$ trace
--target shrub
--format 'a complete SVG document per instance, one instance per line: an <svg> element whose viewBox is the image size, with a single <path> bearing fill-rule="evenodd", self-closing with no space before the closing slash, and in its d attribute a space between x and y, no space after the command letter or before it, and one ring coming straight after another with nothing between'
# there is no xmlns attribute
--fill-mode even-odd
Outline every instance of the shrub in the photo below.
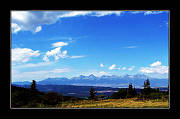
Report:
<svg viewBox="0 0 180 119"><path fill-rule="evenodd" d="M127 94L127 90L125 89L121 89L117 92L114 92L111 96L111 98L116 99L122 98L122 99L126 98Z"/></svg>
<svg viewBox="0 0 180 119"><path fill-rule="evenodd" d="M62 102L63 98L63 96L54 92L49 92L45 94L44 97L44 104L49 105L55 105L61 102Z"/></svg>

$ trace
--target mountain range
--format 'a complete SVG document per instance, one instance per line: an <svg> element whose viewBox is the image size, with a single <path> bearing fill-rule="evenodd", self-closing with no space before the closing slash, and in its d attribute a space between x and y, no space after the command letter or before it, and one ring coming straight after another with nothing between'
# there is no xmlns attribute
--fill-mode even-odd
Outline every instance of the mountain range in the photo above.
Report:
<svg viewBox="0 0 180 119"><path fill-rule="evenodd" d="M103 86L107 87L122 88L127 88L130 83L132 83L136 88L140 88L143 87L144 83L145 80L148 79L150 80L151 87L168 87L168 78L165 79L153 78L147 76L142 74L130 75L119 76L113 75L110 76L104 75L100 77L97 77L92 74L88 76L80 75L79 77L65 78L67 77L53 78L48 78L37 82L38 85L69 85L86 86ZM30 85L31 83L32 82L25 81L23 82L12 82L12 84L21 85Z"/></svg>

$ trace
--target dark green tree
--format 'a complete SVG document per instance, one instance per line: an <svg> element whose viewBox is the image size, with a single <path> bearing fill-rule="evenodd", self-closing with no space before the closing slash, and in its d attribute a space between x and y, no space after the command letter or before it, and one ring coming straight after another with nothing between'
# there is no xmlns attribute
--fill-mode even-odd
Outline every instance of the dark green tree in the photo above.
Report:
<svg viewBox="0 0 180 119"><path fill-rule="evenodd" d="M134 89L131 82L129 85L129 87L127 93L127 98L131 98L136 96L137 93L135 87Z"/></svg>
<svg viewBox="0 0 180 119"><path fill-rule="evenodd" d="M117 92L112 93L111 97L109 98L118 99L120 98L123 99L127 97L127 90L122 88Z"/></svg>
<svg viewBox="0 0 180 119"><path fill-rule="evenodd" d="M150 86L150 82L148 78L146 81L146 87L148 88L152 88Z"/></svg>
<svg viewBox="0 0 180 119"><path fill-rule="evenodd" d="M149 98L151 93L153 92L152 88L151 88L149 79L148 78L145 82L144 80L144 88L141 93L141 97L145 98Z"/></svg>
<svg viewBox="0 0 180 119"><path fill-rule="evenodd" d="M36 90L36 82L37 81L33 80L32 79L31 90Z"/></svg>
<svg viewBox="0 0 180 119"><path fill-rule="evenodd" d="M129 85L129 87L127 93L127 98L131 98L133 95L133 87L131 82Z"/></svg>
<svg viewBox="0 0 180 119"><path fill-rule="evenodd" d="M96 99L96 93L97 93L94 88L90 88L89 95L90 93L89 99Z"/></svg>

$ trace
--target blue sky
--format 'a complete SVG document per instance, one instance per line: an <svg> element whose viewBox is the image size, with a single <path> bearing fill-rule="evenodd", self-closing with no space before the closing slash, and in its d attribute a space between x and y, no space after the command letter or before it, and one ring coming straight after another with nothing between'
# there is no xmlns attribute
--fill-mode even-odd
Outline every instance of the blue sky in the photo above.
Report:
<svg viewBox="0 0 180 119"><path fill-rule="evenodd" d="M12 81L21 81L42 80L51 77L66 77L70 78L76 76L93 74L96 76L109 75L144 74L152 77L161 78L168 78L169 46L169 11L11 11L11 47Z"/></svg>

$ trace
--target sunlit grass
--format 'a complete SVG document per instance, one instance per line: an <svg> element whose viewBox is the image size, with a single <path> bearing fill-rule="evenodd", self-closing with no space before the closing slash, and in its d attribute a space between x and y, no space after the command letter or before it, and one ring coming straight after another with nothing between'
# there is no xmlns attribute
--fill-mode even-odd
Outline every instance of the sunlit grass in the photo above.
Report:
<svg viewBox="0 0 180 119"><path fill-rule="evenodd" d="M67 101L69 102L64 102L56 107L59 108L168 108L168 100L159 100L161 99L157 100L137 100L137 98L133 98L131 99L110 99L94 101L92 100L84 100L73 102Z"/></svg>

